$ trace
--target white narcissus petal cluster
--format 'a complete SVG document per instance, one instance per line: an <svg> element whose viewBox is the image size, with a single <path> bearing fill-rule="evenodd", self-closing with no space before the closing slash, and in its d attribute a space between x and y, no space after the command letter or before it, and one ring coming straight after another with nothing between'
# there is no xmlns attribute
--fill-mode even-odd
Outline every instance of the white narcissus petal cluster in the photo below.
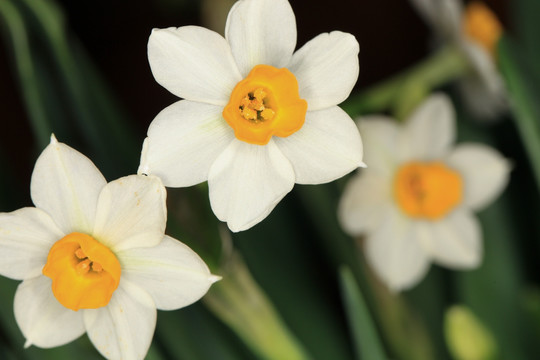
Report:
<svg viewBox="0 0 540 360"><path fill-rule="evenodd" d="M434 31L439 41L452 44L459 47L471 64L473 71L459 81L459 87L463 100L474 114L480 119L489 120L497 117L507 109L509 104L503 80L497 68L494 57L480 44L465 33L464 28L464 10L462 0L409 0L423 18Z"/></svg>
<svg viewBox="0 0 540 360"><path fill-rule="evenodd" d="M217 217L226 222L232 231L241 231L250 228L265 218L296 183L307 184L318 184L334 180L362 166L362 144L360 136L351 118L337 106L349 96L359 74L359 44L352 35L337 31L319 35L295 52L296 42L296 24L294 15L288 0L240 0L233 6L228 15L224 38L208 29L191 26L153 30L148 43L148 58L155 80L172 93L185 99L171 105L158 114L150 126L143 148L139 173L159 176L167 187L185 187L208 181L211 206ZM267 144L260 145L239 140L222 115L234 89L255 67L262 65L288 69L297 80L300 98L307 102L307 112L302 128L286 137L273 136Z"/></svg>
<svg viewBox="0 0 540 360"><path fill-rule="evenodd" d="M163 234L166 222L165 189L160 179L154 176L132 175L107 183L99 171L88 158L66 145L58 142L53 136L50 144L42 153L36 163L31 182L31 196L37 208L25 208L9 213L0 213L0 275L23 281L18 287L14 302L15 318L26 339L26 346L34 345L45 348L66 344L87 332L92 342L102 355L109 359L143 359L148 351L156 324L156 309L172 310L187 306L202 297L218 277L214 276L200 257L185 245ZM80 232L90 235L109 248L114 254L121 266L120 282L107 305L96 309L82 309L74 311L65 307L57 300L51 288L52 280L41 273L52 246L67 235L75 232Z"/></svg>
<svg viewBox="0 0 540 360"><path fill-rule="evenodd" d="M467 143L454 146L455 122L452 105L445 95L432 95L411 116L403 126L386 117L371 116L358 120L358 125L363 135L366 150L365 158L370 167L361 170L348 183L340 201L338 217L343 227L352 236L365 235L366 258L380 278L395 292L409 288L420 281L428 270L431 262L454 269L471 269L480 265L482 257L482 238L480 225L472 212L481 210L494 200L502 191L508 182L510 167L509 161L504 158L495 150L484 145ZM463 187L461 201L441 217L431 219L412 216L400 207L396 192L397 173L405 165L412 162L441 163L459 174ZM410 183L413 192L418 183Z"/></svg>

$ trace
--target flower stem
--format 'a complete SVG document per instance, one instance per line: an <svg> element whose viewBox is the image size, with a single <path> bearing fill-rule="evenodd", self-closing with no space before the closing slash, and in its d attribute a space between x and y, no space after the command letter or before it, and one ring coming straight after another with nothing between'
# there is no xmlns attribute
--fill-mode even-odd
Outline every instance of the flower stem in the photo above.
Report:
<svg viewBox="0 0 540 360"><path fill-rule="evenodd" d="M352 117L371 112L378 112L390 109L401 118L416 106L422 100L425 95L435 88L462 76L470 70L470 63L459 48L454 45L449 45L442 48L431 56L420 63L389 79L359 94L351 96L342 106Z"/></svg>
<svg viewBox="0 0 540 360"><path fill-rule="evenodd" d="M274 360L286 359L291 360L302 360L311 358L299 342L288 329L273 306L264 293L252 277L247 267L238 253L233 253L229 261L224 268L223 279L212 286L210 292L204 297L203 301L213 313L235 331L240 338L250 347L253 352L263 359Z"/></svg>

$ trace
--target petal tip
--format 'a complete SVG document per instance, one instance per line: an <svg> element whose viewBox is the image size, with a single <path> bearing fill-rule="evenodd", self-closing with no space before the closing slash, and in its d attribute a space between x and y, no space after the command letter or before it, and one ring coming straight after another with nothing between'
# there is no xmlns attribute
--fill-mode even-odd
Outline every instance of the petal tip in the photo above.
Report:
<svg viewBox="0 0 540 360"><path fill-rule="evenodd" d="M147 159L148 145L148 137L146 137L143 142L140 159L140 164L137 171L137 175L149 175L149 172L150 173Z"/></svg>
<svg viewBox="0 0 540 360"><path fill-rule="evenodd" d="M23 347L25 348L23 349L25 349L29 348L32 344L32 341L30 339L26 339L26 340Z"/></svg>
<svg viewBox="0 0 540 360"><path fill-rule="evenodd" d="M213 274L209 276L208 280L209 280L211 284L213 284L221 280L222 280L222 276L217 275L213 275Z"/></svg>
<svg viewBox="0 0 540 360"><path fill-rule="evenodd" d="M50 144L58 144L58 142L57 138L56 138L54 133L51 133L50 140Z"/></svg>

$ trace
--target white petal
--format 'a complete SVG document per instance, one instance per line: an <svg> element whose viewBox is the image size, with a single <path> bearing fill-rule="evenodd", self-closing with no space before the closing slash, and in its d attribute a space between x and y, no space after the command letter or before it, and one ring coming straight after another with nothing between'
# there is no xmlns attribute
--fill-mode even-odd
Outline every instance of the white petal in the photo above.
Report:
<svg viewBox="0 0 540 360"><path fill-rule="evenodd" d="M185 26L178 28L154 29L149 39L148 46L148 58L152 72L157 82L175 95L189 100L204 102L217 105L226 105L233 88L242 79L235 63L229 46L224 38L218 34L205 28L194 26Z"/></svg>
<svg viewBox="0 0 540 360"><path fill-rule="evenodd" d="M66 308L59 303L54 296L51 289L52 281L48 277L42 276L24 280L18 287L14 299L14 308L15 318L26 340L25 347L32 345L44 348L50 348L66 344L80 337L85 331L81 312L76 312Z"/></svg>
<svg viewBox="0 0 540 360"><path fill-rule="evenodd" d="M482 259L483 250L482 245L481 229L476 218L470 212L463 210L452 211L447 217L436 222L431 222L431 253L434 261L441 265L451 268L458 269L470 269L478 267Z"/></svg>
<svg viewBox="0 0 540 360"><path fill-rule="evenodd" d="M400 147L399 143L403 140L400 127L394 119L384 116L372 115L360 118L357 122L362 138L364 145L364 161L371 171L375 171L386 177L393 177L395 169L398 164L400 155L398 150Z"/></svg>
<svg viewBox="0 0 540 360"><path fill-rule="evenodd" d="M1 251L0 270L1 275L14 279L21 280L41 275L41 271L47 260L48 253L53 244L66 235L58 228L49 215L40 209L32 208L24 208L10 213L0 213L0 247Z"/></svg>
<svg viewBox="0 0 540 360"><path fill-rule="evenodd" d="M292 8L287 0L239 0L231 9L228 16L225 32L227 40L231 47L234 58L243 78L247 75L255 65L264 64L280 68L287 66L290 60L296 44L296 22Z"/></svg>
<svg viewBox="0 0 540 360"><path fill-rule="evenodd" d="M350 179L342 195L338 210L338 218L345 231L351 235L359 235L365 232L375 231L380 225L384 218L388 213L389 206L392 206L392 191L390 179L383 177L369 168L360 170L359 174Z"/></svg>
<svg viewBox="0 0 540 360"><path fill-rule="evenodd" d="M158 246L147 248L136 248L116 253L122 265L122 277L134 283L149 293L152 297L158 309L165 310L174 310L189 305L198 300L207 292L211 284L220 278L212 275L203 260L192 250L187 246L179 241L166 235Z"/></svg>
<svg viewBox="0 0 540 360"><path fill-rule="evenodd" d="M85 156L68 146L58 142L52 135L51 142L39 157L34 168L31 180L31 196L36 207L46 211L65 234L76 231L86 233L90 233L93 227L98 197L100 192L107 182L92 162Z"/></svg>
<svg viewBox="0 0 540 360"><path fill-rule="evenodd" d="M429 267L429 260L423 244L426 242L427 230L420 222L412 221L398 213L398 209L393 209L387 216L378 229L367 237L365 242L367 259L378 275L387 285L393 291L400 291L410 288L420 281L426 273Z"/></svg>
<svg viewBox="0 0 540 360"><path fill-rule="evenodd" d="M167 187L178 187L191 186L207 180L210 167L218 156L234 138L234 133L231 128L222 117L223 107L188 101L179 101L161 111L151 124L149 128L140 171L146 174L153 174L159 176Z"/></svg>
<svg viewBox="0 0 540 360"><path fill-rule="evenodd" d="M349 95L357 80L359 72L359 62L358 58L359 44L353 35L337 31L329 33L322 33L307 43L294 54L288 67L298 80L300 97L306 100L308 104L308 110L312 111L327 108L338 104L345 100Z"/></svg>
<svg viewBox="0 0 540 360"><path fill-rule="evenodd" d="M136 247L150 247L159 244L164 234L167 214L166 209L166 191L160 179L154 176L130 175L111 182L105 186L99 198L95 229L92 234L101 242L115 252Z"/></svg>
<svg viewBox="0 0 540 360"><path fill-rule="evenodd" d="M274 141L281 151L293 166L296 178L295 182L301 184L317 184L329 182L341 177L359 167L364 165L362 161L362 142L357 127L350 117L339 107L335 106L328 109L307 113L304 125L300 130L285 138L274 137Z"/></svg>
<svg viewBox="0 0 540 360"><path fill-rule="evenodd" d="M463 7L462 6L461 0L410 0L410 3L415 7L418 12L440 37L455 39L461 35L461 27Z"/></svg>
<svg viewBox="0 0 540 360"><path fill-rule="evenodd" d="M453 106L449 98L443 94L435 94L426 99L411 116L405 126L404 136L407 138L408 144L407 156L416 160L430 160L439 158L446 155L449 151L455 139L455 115Z"/></svg>
<svg viewBox="0 0 540 360"><path fill-rule="evenodd" d="M448 164L459 171L463 178L465 190L464 199L464 204L474 210L480 210L488 205L501 193L508 183L509 177L509 173L511 168L510 163L495 150L487 146L479 144L462 144L455 149L450 155L447 160Z"/></svg>
<svg viewBox="0 0 540 360"><path fill-rule="evenodd" d="M469 109L479 120L492 120L498 117L508 109L509 103L507 94L504 82L491 55L487 53L484 48L471 41L465 40L460 42L465 53L471 62L475 71L468 76L463 78L459 83L462 98Z"/></svg>
<svg viewBox="0 0 540 360"><path fill-rule="evenodd" d="M235 232L247 229L262 221L285 195L294 187L294 172L291 165L272 140L265 146L249 144L235 139L218 158L211 167L208 181L211 205L214 212L221 221L226 221L230 229Z"/></svg>
<svg viewBox="0 0 540 360"><path fill-rule="evenodd" d="M150 295L137 286L122 279L120 285L113 295L108 305L101 308L84 310L84 322L89 338L101 354L108 359L144 359L151 343L156 323L157 311Z"/></svg>

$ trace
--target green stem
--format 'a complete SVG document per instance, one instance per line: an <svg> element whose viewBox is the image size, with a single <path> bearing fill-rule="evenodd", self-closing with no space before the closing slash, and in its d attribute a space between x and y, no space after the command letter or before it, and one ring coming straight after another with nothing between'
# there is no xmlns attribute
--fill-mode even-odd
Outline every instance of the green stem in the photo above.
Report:
<svg viewBox="0 0 540 360"><path fill-rule="evenodd" d="M427 92L457 78L470 71L470 64L459 48L452 45L444 47L422 62L387 80L359 94L351 96L341 107L352 116L356 116L369 112L379 112L396 106L400 106L401 97L411 93L409 91L405 91L413 88L422 90L421 93Z"/></svg>
<svg viewBox="0 0 540 360"><path fill-rule="evenodd" d="M251 276L247 267L238 253L233 253L230 260L223 269L223 279L212 286L208 294L204 297L203 301L212 312L232 329L261 359L276 360L286 359L291 360L299 360L310 359L303 347L288 329L275 309L262 290Z"/></svg>
<svg viewBox="0 0 540 360"><path fill-rule="evenodd" d="M28 40L28 35L25 28L23 20L16 7L9 1L0 1L0 15L3 19L9 32L14 52L16 66L21 85L21 90L32 125L33 132L40 148L45 148L49 142L49 139L52 132L50 125L47 119L46 112L42 97L38 88L34 64L32 58Z"/></svg>

